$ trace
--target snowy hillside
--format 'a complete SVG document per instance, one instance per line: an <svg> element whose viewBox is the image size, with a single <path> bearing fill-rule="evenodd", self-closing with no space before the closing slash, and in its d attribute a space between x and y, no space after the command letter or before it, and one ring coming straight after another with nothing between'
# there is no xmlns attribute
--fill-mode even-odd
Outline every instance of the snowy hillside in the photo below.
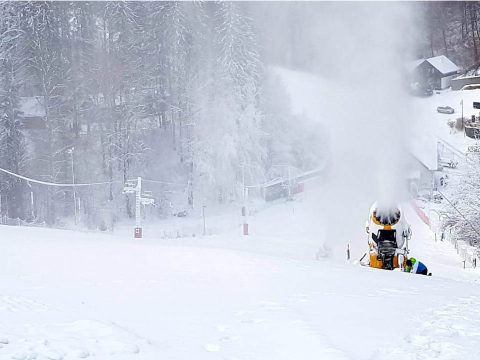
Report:
<svg viewBox="0 0 480 360"><path fill-rule="evenodd" d="M412 253L428 265L434 276L428 277L365 268L340 258L315 260L315 242L305 234L282 231L284 223L290 222L289 230L305 222L290 215L308 206L308 201L279 204L265 211L253 231L259 234L246 238L230 233L210 237L170 240L151 239L138 240L117 236L31 228L1 227L0 260L2 267L0 275L0 359L9 359L214 359L475 359L480 325L478 274L472 270L463 270L459 259L450 244L435 243L430 232L409 208L407 214L413 228ZM354 239L358 250L366 245L363 239ZM352 256L356 259L363 254L355 251Z"/></svg>
<svg viewBox="0 0 480 360"><path fill-rule="evenodd" d="M460 115L460 101L465 117L476 113L472 102L480 100L480 90L465 92L440 91L427 98L414 98L405 92L405 64L420 51L451 53L466 62L478 57L479 6L465 1L457 5L390 3L176 1L103 2L5 1L0 7L0 223L0 236L0 360L459 360L477 360L480 341L480 274L476 265L479 215L480 157L477 164L465 153L474 142L450 126ZM422 276L398 270L374 270L375 262L385 267L401 262L399 251L426 264ZM379 256L370 258L373 267L361 266L370 239ZM454 106L454 115L437 114L437 106ZM468 219L459 210L468 207Z"/></svg>
<svg viewBox="0 0 480 360"><path fill-rule="evenodd" d="M344 151L332 155L335 176L323 186L309 190L292 201L259 207L250 216L250 236L240 236L239 209L207 210L206 225L208 236L199 236L202 219L197 217L178 218L144 225L145 239L133 240L131 227L118 228L113 234L107 234L2 226L0 232L0 359L73 359L86 358L106 360L209 359L289 359L476 359L480 333L480 293L478 270L464 268L461 260L449 242L435 242L433 234L406 202L404 207L413 231L410 254L425 262L434 276L426 277L391 271L376 270L360 266L357 262L367 248L364 226L370 204L378 194L370 185L386 178L377 178L374 167L363 169L372 154L349 134ZM325 85L319 78L287 70L277 70L291 92L294 111L322 123L312 115L323 109L312 94L321 94ZM362 150L355 159L344 158L351 145ZM352 261L346 262L347 243L352 251ZM177 233L182 237L165 239L165 232ZM363 180L351 172L352 165L360 175L370 172ZM335 124L334 129L349 125Z"/></svg>

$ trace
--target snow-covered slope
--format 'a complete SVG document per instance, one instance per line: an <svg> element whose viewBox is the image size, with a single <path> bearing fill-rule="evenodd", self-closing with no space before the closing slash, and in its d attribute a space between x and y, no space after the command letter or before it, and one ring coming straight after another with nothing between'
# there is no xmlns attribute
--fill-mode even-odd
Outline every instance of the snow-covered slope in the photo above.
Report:
<svg viewBox="0 0 480 360"><path fill-rule="evenodd" d="M359 168L357 173L344 172L345 178L334 178L341 186L322 188L304 194L292 202L279 202L252 216L250 221L251 236L240 236L238 211L207 215L207 227L215 235L199 236L201 218L184 218L144 226L145 238L137 241L131 238L132 228L120 229L114 234L86 233L44 229L0 226L0 359L73 359L86 358L107 360L266 359L353 359L477 359L477 348L480 341L480 294L478 270L464 269L460 258L449 244L435 241L433 235L406 202L406 216L412 227L411 255L426 263L433 276L427 277L361 267L357 262L366 249L364 224L375 195L361 175L371 169ZM310 113L319 110L314 91L323 87L319 79L294 72L285 72L299 93L293 100L298 112ZM180 227L197 235L164 240L161 234ZM347 263L345 256L347 242L351 247L353 260ZM304 86L310 87L309 96L301 97Z"/></svg>
<svg viewBox="0 0 480 360"><path fill-rule="evenodd" d="M154 359L430 359L475 359L480 323L478 273L473 270L463 270L460 259L448 244L434 242L432 235L409 208L407 215L415 233L411 243L412 253L428 265L434 276L428 277L365 268L338 258L315 258L316 245L310 236L292 230L303 222L291 215L309 202L279 203L259 215L251 237L245 238L230 232L214 236L167 240L154 239L134 240L122 236L15 227L0 227L0 344L0 359ZM355 246L363 247L364 239L356 239ZM288 221L290 231L281 231ZM362 254L354 251L354 259Z"/></svg>

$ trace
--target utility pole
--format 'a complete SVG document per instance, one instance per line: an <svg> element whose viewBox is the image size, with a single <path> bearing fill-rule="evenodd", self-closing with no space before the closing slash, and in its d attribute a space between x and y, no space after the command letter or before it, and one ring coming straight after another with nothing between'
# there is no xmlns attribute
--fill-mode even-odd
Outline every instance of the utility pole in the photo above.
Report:
<svg viewBox="0 0 480 360"><path fill-rule="evenodd" d="M464 138L466 135L466 133L464 125L465 125L464 120L464 114L463 103L463 99L462 99L460 104L461 104L462 113L461 118L461 123L462 121L461 125L463 129L464 133Z"/></svg>
<svg viewBox="0 0 480 360"><path fill-rule="evenodd" d="M137 177L137 185L135 189L136 193L136 212L135 210L136 225L134 233L134 237L137 238L142 238L141 217L141 177Z"/></svg>
<svg viewBox="0 0 480 360"><path fill-rule="evenodd" d="M76 183L75 182L74 163L74 148L73 146L67 151L70 153L71 157L71 163L72 181L73 186ZM75 225L77 225L77 210L76 191L75 186L74 186L73 187L73 193L74 213L74 217Z"/></svg>
<svg viewBox="0 0 480 360"><path fill-rule="evenodd" d="M291 200L292 184L291 172L291 168L290 165L287 165L288 177L288 200Z"/></svg>
<svg viewBox="0 0 480 360"><path fill-rule="evenodd" d="M245 163L243 163L242 166L242 173L243 201L242 212L243 226L242 224L243 229L242 231L245 236L249 234L248 225L248 189L245 183Z"/></svg>
<svg viewBox="0 0 480 360"><path fill-rule="evenodd" d="M244 187L244 203L242 208L243 228L243 235L245 235L245 236L249 234L248 223L248 188L246 187Z"/></svg>
<svg viewBox="0 0 480 360"><path fill-rule="evenodd" d="M30 190L30 200L31 212L32 222L35 218L34 207L34 199L32 187L30 183L30 182L27 181L27 185L29 186Z"/></svg>
<svg viewBox="0 0 480 360"><path fill-rule="evenodd" d="M463 103L463 98L460 103L461 104L462 114L462 123L463 121L464 116Z"/></svg>
<svg viewBox="0 0 480 360"><path fill-rule="evenodd" d="M205 211L206 205L203 205L202 208L203 225L203 236L207 235L206 234L206 224Z"/></svg>

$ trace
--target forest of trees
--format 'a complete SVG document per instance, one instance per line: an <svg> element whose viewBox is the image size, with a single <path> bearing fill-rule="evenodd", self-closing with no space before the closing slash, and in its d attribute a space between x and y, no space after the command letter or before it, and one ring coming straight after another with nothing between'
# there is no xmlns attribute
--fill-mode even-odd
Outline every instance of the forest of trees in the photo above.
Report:
<svg viewBox="0 0 480 360"><path fill-rule="evenodd" d="M422 32L421 41L419 42L418 57L423 58L430 57L444 54L465 69L480 64L480 3L475 1L440 2L434 1L421 3L420 6L422 7L421 16L425 31Z"/></svg>
<svg viewBox="0 0 480 360"><path fill-rule="evenodd" d="M134 205L128 195L121 193L125 182L138 176L157 181L144 184L156 197L158 215L167 215L172 206L182 209L208 201L234 201L241 193L242 183L255 184L265 181L272 166L282 163L307 170L317 165L305 141L316 141L302 138L302 119L294 118L286 105L289 101L280 82L268 72L262 58L256 28L239 3L228 2L11 2L0 2L0 167L31 178L53 183L80 183L107 182L99 185L73 188L46 186L28 182L4 173L0 174L1 216L58 224L79 212L78 221L90 227L110 227L119 217L133 217ZM282 102L283 107L271 106Z"/></svg>
<svg viewBox="0 0 480 360"><path fill-rule="evenodd" d="M420 57L428 57L444 54L466 70L480 66L480 2L427 2L423 4L425 33L420 44ZM449 226L454 237L459 240L463 240L472 245L480 247L480 216L479 212L480 188L480 159L474 154L468 158L466 172L462 176L452 198L443 212L442 227L444 232Z"/></svg>
<svg viewBox="0 0 480 360"><path fill-rule="evenodd" d="M0 168L50 183L107 183L75 188L43 186L0 173L0 215L57 225L78 213L78 221L90 227L110 227L118 218L134 216L134 205L131 196L122 193L125 181L141 176L157 182L144 182L145 189L153 191L157 205L153 212L160 216L200 206L206 202L231 202L241 197L243 184L262 184L281 164L307 170L318 166L322 135L311 131L308 122L291 114L287 92L269 69L270 63L327 75L340 63L337 56L343 56L342 47L332 47L325 9L336 8L334 4L285 3L276 5L274 13L266 3L205 2L22 2L0 1ZM480 2L426 2L412 4L411 19L415 41L405 35L404 46L412 56L427 57L444 54L465 69L480 62ZM338 12L343 12L352 5L339 6Z"/></svg>

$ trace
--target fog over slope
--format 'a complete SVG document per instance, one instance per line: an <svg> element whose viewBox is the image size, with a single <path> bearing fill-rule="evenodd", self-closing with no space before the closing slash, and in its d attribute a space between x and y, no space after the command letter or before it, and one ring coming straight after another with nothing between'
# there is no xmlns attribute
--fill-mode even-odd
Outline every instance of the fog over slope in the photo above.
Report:
<svg viewBox="0 0 480 360"><path fill-rule="evenodd" d="M297 81L291 94L295 102L308 102L304 110L309 118L320 123L328 134L330 163L329 180L323 196L318 199L319 208L311 210L315 218L326 218L326 222L331 225L326 235L327 240L340 239L345 242L359 237L358 230L362 228L370 205L376 200L397 202L406 199L405 187L408 171L405 166L409 156L410 122L412 118L409 101L404 88L403 65L414 57L412 53L415 46L415 4L399 3L295 3L277 4L273 10L272 4L253 4L250 9L262 31L266 58L273 63L285 67L315 74L309 81L306 75L287 75L287 84Z"/></svg>
<svg viewBox="0 0 480 360"><path fill-rule="evenodd" d="M5 149L0 157L0 167L50 183L31 186L8 174L1 175L5 185L0 191L0 213L8 217L55 225L65 221L93 228L113 229L118 220L134 217L134 201L122 193L125 181L143 177L144 190L151 191L158 206L152 210L149 220L168 217L178 212L200 213L203 205L241 203L244 185L257 186L276 177L280 168L295 168L299 173L323 166L329 160L329 187L319 203L330 214L343 213L353 198L364 197L358 204L362 212L376 198L399 198L405 172L402 165L408 133L408 106L402 92L402 69L413 45L415 5L382 3L212 2L4 2L0 8L1 34L11 34L0 45L0 57L4 57L9 70L0 73L4 101L0 101L0 147ZM303 72L303 78L312 85L307 88L293 87L284 80L286 91L269 70L273 67ZM309 108L292 115L286 92ZM82 189L58 188L58 183L89 183ZM37 103L40 111L23 120L20 115L30 108ZM55 64L54 69L43 64Z"/></svg>

